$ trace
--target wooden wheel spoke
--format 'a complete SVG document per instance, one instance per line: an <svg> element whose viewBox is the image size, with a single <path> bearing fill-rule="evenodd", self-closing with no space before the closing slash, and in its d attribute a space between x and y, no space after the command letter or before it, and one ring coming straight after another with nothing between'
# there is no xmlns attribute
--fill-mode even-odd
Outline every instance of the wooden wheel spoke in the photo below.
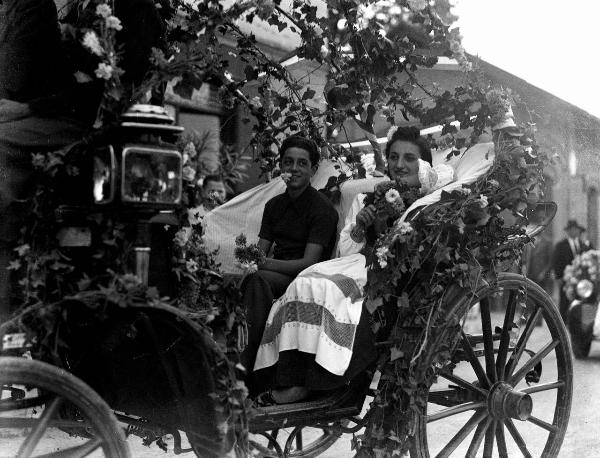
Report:
<svg viewBox="0 0 600 458"><path fill-rule="evenodd" d="M440 452L437 456L437 458L442 458L449 457L454 450L463 442L476 425L480 422L486 417L487 413L486 409L482 409L475 412L467 422L457 433L450 441Z"/></svg>
<svg viewBox="0 0 600 458"><path fill-rule="evenodd" d="M485 436L487 436L487 432L489 428L493 421L493 417L489 416L484 420L479 423L476 429L472 440L465 456L465 458L475 458L478 451Z"/></svg>
<svg viewBox="0 0 600 458"><path fill-rule="evenodd" d="M504 380L504 372L510 341L510 332L514 323L514 318L516 307L516 290L510 290L509 295L500 341L497 358L496 359L496 369L498 380Z"/></svg>
<svg viewBox="0 0 600 458"><path fill-rule="evenodd" d="M496 428L496 440L498 447L499 458L508 458L508 454L507 449L503 423L499 421Z"/></svg>
<svg viewBox="0 0 600 458"><path fill-rule="evenodd" d="M486 403L482 401L480 402L470 402L447 408L430 415L427 415L427 423L429 423L453 416L466 411L479 409L486 407Z"/></svg>
<svg viewBox="0 0 600 458"><path fill-rule="evenodd" d="M557 389L565 386L565 381L556 381L558 382L544 383L546 384L536 385L522 389L521 392L528 394L539 392L548 391L548 390Z"/></svg>
<svg viewBox="0 0 600 458"><path fill-rule="evenodd" d="M461 344L474 371L479 381L483 386L488 388L492 386L487 375L484 371L482 367L480 362L474 352L464 331L461 331Z"/></svg>
<svg viewBox="0 0 600 458"><path fill-rule="evenodd" d="M526 362L515 374L510 377L510 383L514 386L547 355L551 351L559 345L560 341L558 340L554 340L546 345Z"/></svg>
<svg viewBox="0 0 600 458"><path fill-rule="evenodd" d="M524 458L532 458L532 456L528 450L524 440L511 419L506 419L505 422L507 428L513 439L523 454Z"/></svg>
<svg viewBox="0 0 600 458"><path fill-rule="evenodd" d="M558 432L558 427L533 416L530 416L527 421L528 421L552 433L554 433Z"/></svg>
<svg viewBox="0 0 600 458"><path fill-rule="evenodd" d="M509 377L515 369L525 349L526 344L528 341L534 329L535 322L537 321L539 317L542 312L538 307L533 315L526 324L524 332L521 335L509 360L507 367L504 372L505 378Z"/></svg>
<svg viewBox="0 0 600 458"><path fill-rule="evenodd" d="M485 355L486 371L488 377L493 383L497 380L494 356L494 344L491 323L491 317L488 297L485 297L480 300L480 309L484 348Z"/></svg>
<svg viewBox="0 0 600 458"><path fill-rule="evenodd" d="M45 407L43 413L33 427L31 432L20 447L17 455L19 458L30 457L46 430L51 419L54 415L62 402L62 398L58 397L54 397Z"/></svg>
<svg viewBox="0 0 600 458"><path fill-rule="evenodd" d="M47 454L41 455L36 456L36 458L82 458L88 455L99 448L102 444L102 440L99 438L92 438L85 443L81 445L58 451Z"/></svg>
<svg viewBox="0 0 600 458"><path fill-rule="evenodd" d="M487 391L453 374L445 374L441 373L440 376L454 383L463 388L486 397L487 395Z"/></svg>
<svg viewBox="0 0 600 458"><path fill-rule="evenodd" d="M493 452L495 434L497 426L497 422L492 420L492 424L487 428L485 435L484 447L483 452L483 458L492 458Z"/></svg>

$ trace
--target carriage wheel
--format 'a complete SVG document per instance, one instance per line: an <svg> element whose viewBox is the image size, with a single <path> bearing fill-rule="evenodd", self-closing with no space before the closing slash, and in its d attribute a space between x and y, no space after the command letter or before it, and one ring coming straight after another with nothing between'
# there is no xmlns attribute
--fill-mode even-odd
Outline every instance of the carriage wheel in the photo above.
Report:
<svg viewBox="0 0 600 458"><path fill-rule="evenodd" d="M332 446L343 433L340 427L344 427L350 422L343 420L320 426L313 426L290 428L285 430L276 430L269 433L262 434L262 438L255 437L250 441L251 449L257 454L252 455L264 458L306 458L315 457L321 454ZM279 444L285 441L284 446Z"/></svg>
<svg viewBox="0 0 600 458"><path fill-rule="evenodd" d="M104 456L112 458L130 458L129 450L121 427L103 399L84 382L65 371L44 362L13 357L1 357L0 365L0 433L3 437L2 456L29 457L33 456L46 457L83 457L101 451ZM80 416L79 420L61 418L60 412L65 406L76 410ZM82 436L64 433L64 427L72 433L80 430Z"/></svg>
<svg viewBox="0 0 600 458"><path fill-rule="evenodd" d="M451 368L441 371L437 380L430 388L426 414L421 418L412 453L414 458L459 456L472 457L557 457L569 420L572 392L572 362L568 337L557 308L547 294L538 286L526 278L516 274L500 274L498 283L480 290L470 307L478 316L472 319L468 317Z"/></svg>

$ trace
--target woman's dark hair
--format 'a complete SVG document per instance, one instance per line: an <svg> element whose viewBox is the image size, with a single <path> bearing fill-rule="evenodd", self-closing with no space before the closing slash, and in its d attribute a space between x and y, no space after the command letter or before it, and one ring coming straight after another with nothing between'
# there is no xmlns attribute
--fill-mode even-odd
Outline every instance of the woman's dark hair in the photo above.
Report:
<svg viewBox="0 0 600 458"><path fill-rule="evenodd" d="M412 127L398 127L386 145L385 154L386 159L388 158L392 144L397 141L405 141L415 144L419 149L421 159L432 165L432 157L431 150L425 138L420 135L419 129Z"/></svg>
<svg viewBox="0 0 600 458"><path fill-rule="evenodd" d="M295 147L303 149L308 151L311 164L312 167L318 164L320 159L320 153L316 143L310 139L307 138L300 135L292 135L284 140L281 146L280 151L280 160L283 159L286 150L290 148Z"/></svg>

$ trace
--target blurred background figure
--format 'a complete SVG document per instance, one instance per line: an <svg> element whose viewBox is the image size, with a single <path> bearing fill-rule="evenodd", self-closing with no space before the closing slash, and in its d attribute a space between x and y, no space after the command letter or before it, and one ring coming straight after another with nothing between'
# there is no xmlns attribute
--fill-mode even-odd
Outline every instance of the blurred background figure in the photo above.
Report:
<svg viewBox="0 0 600 458"><path fill-rule="evenodd" d="M559 290L559 309L564 322L566 322L568 307L569 303L563 288L564 283L562 279L565 267L572 263L573 259L578 255L593 248L590 242L581 237L586 228L579 225L575 219L569 219L564 229L567 235L567 237L558 242L554 249L552 257L552 265Z"/></svg>
<svg viewBox="0 0 600 458"><path fill-rule="evenodd" d="M220 175L209 175L204 178L202 188L202 200L201 202L203 206L207 211L211 211L213 209L226 202L227 198L227 193L225 183L223 179Z"/></svg>
<svg viewBox="0 0 600 458"><path fill-rule="evenodd" d="M549 234L542 232L533 244L527 246L524 251L523 258L524 263L523 268L523 274L535 282L551 296L553 292L552 261L552 242Z"/></svg>

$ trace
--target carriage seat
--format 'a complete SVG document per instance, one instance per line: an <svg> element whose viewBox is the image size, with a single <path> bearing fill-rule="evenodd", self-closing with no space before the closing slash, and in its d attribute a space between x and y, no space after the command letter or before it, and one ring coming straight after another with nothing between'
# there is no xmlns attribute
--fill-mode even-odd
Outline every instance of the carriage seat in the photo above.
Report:
<svg viewBox="0 0 600 458"><path fill-rule="evenodd" d="M241 233L246 234L252 243L259 231L264 205L267 201L285 190L285 183L278 178L244 192L204 216L205 242L209 250L219 249L216 259L224 273L238 275L243 273L236 265L234 254L235 238ZM414 209L435 203L440 199L442 190L449 191L461 188L463 184L470 184L488 171L493 162L493 143L480 143L447 161L446 156L450 150L437 152L434 157L434 165L443 161L455 168L455 181L417 200L402 217L403 221ZM336 208L338 212L338 235L342 228L347 214L356 196L360 193L373 191L376 184L388 178L382 177L371 177L366 179L348 180L340 186L341 196ZM320 166L312 180L312 185L317 189L323 188L330 176L336 176L340 173L333 161L327 160L321 162Z"/></svg>

